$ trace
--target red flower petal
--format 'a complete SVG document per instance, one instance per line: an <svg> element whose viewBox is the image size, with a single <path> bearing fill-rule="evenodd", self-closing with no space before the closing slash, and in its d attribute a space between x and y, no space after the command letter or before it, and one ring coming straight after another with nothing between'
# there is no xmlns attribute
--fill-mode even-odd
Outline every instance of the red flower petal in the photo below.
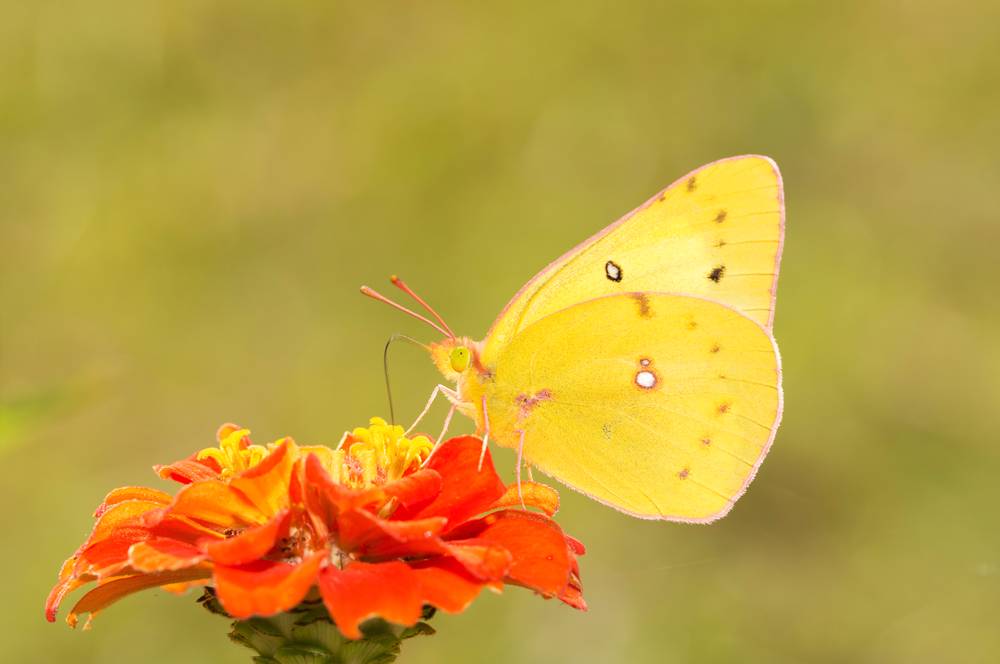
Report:
<svg viewBox="0 0 1000 664"><path fill-rule="evenodd" d="M452 558L471 574L476 577L486 581L502 581L507 575L513 561L513 555L503 546L477 539L468 539L445 542L443 553Z"/></svg>
<svg viewBox="0 0 1000 664"><path fill-rule="evenodd" d="M384 493L390 497L394 497L405 508L413 509L419 507L437 497L442 489L442 476L436 471L429 468L424 468L393 482L386 484L383 488Z"/></svg>
<svg viewBox="0 0 1000 664"><path fill-rule="evenodd" d="M422 601L450 613L459 613L469 606L484 586L484 582L471 576L465 569L453 561L441 560L415 565L413 569L419 580Z"/></svg>
<svg viewBox="0 0 1000 664"><path fill-rule="evenodd" d="M201 550L194 546L177 540L165 538L154 538L131 545L128 554L129 563L138 572L154 572L171 571L191 567L203 561L206 556Z"/></svg>
<svg viewBox="0 0 1000 664"><path fill-rule="evenodd" d="M478 521L483 530L476 534L477 539L502 545L512 556L512 563L507 573L507 580L531 588L546 596L559 596L566 590L573 566L565 536L556 523L543 515L516 510L506 510L490 514ZM477 522L471 522L466 528L474 528Z"/></svg>
<svg viewBox="0 0 1000 664"><path fill-rule="evenodd" d="M447 522L445 518L441 517L403 521L387 520L376 517L366 510L352 510L340 514L337 519L338 529L337 541L338 547L345 551L367 556L368 552L391 547L397 556L402 556L411 551L418 553L426 551L421 546L422 542L437 537L445 527Z"/></svg>
<svg viewBox="0 0 1000 664"><path fill-rule="evenodd" d="M319 576L319 587L325 604L335 623L346 637L356 639L362 636L359 626L361 622L371 617L380 616L388 621L403 625L413 625L420 619L422 607L419 576L405 563L395 561L384 563L372 564L356 562L341 570L333 566L324 567Z"/></svg>
<svg viewBox="0 0 1000 664"><path fill-rule="evenodd" d="M212 541L202 542L202 548L215 563L225 565L241 565L263 557L272 549L280 533L287 530L290 512L284 511L265 525L250 528L235 537Z"/></svg>
<svg viewBox="0 0 1000 664"><path fill-rule="evenodd" d="M204 537L215 538L223 538L224 534L219 529L206 526L186 517L161 510L156 510L143 516L140 523L149 529L152 535L176 539L187 542L194 542Z"/></svg>
<svg viewBox="0 0 1000 664"><path fill-rule="evenodd" d="M316 576L321 563L327 554L320 552L296 565L282 562L259 560L239 566L215 565L214 584L220 601L228 614L236 618L244 618L254 615L271 615L285 611L297 605L304 597L316 580Z"/></svg>
<svg viewBox="0 0 1000 664"><path fill-rule="evenodd" d="M441 491L435 500L414 514L400 513L396 518L423 518L442 515L448 519L449 527L454 527L466 520L483 512L505 493L505 488L494 468L490 453L486 453L481 470L477 468L483 442L475 436L464 436L445 440L424 467L437 471L442 477Z"/></svg>
<svg viewBox="0 0 1000 664"><path fill-rule="evenodd" d="M303 494L303 499L311 515L323 523L329 525L333 524L336 517L341 511L354 510L385 501L386 496L382 488L353 489L334 482L324 467L319 457L311 453L305 460L304 482L305 486L300 488Z"/></svg>

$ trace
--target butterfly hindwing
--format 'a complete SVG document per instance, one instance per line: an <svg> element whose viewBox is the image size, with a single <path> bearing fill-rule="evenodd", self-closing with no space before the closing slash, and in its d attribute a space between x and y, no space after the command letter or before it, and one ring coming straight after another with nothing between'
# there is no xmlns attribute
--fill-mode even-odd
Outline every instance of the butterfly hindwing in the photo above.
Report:
<svg viewBox="0 0 1000 664"><path fill-rule="evenodd" d="M625 293L585 301L544 317L520 331L496 357L485 393L491 433L503 446L516 447L524 431L523 457L546 473L596 499L635 516L683 521L711 521L724 515L746 487L769 448L781 413L780 361L773 340L760 323L724 305L695 297L655 293Z"/></svg>
<svg viewBox="0 0 1000 664"><path fill-rule="evenodd" d="M725 159L707 165L685 176L632 212L552 263L524 286L501 313L485 339L484 354L489 361L521 331L547 315L592 298L626 292L663 292L684 293L713 299L733 307L769 329L773 318L775 289L783 237L783 194L780 174L775 163L766 157L752 155Z"/></svg>

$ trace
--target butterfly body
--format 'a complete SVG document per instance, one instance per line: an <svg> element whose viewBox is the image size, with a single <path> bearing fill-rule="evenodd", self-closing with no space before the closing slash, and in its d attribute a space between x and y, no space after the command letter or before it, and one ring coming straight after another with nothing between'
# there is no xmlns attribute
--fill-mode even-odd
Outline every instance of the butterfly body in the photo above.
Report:
<svg viewBox="0 0 1000 664"><path fill-rule="evenodd" d="M706 523L725 515L749 485L774 439L782 409L780 359L771 331L784 222L781 176L771 159L752 155L716 161L685 176L635 210L547 266L514 296L481 342L452 335L430 347L432 359L445 378L457 386L448 396L457 411L473 419L479 432L504 447L515 448L527 462L573 488L635 517Z"/></svg>

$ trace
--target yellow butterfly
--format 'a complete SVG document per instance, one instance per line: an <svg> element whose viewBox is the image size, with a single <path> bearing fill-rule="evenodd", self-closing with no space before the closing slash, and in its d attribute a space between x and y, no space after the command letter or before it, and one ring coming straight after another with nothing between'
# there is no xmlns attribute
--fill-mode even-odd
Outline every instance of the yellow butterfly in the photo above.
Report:
<svg viewBox="0 0 1000 664"><path fill-rule="evenodd" d="M362 292L394 306L434 327L447 338L427 347L437 368L456 389L439 384L420 418L440 392L452 403L445 428L455 410L473 419L481 436L518 451L518 480L522 459L563 483L625 513L642 518L704 523L723 517L746 490L774 439L782 409L780 357L771 333L784 229L783 193L780 172L771 158L749 155L719 160L693 171L590 239L563 255L528 282L504 308L482 342L456 336L438 314L395 276L392 281L430 312L436 323L363 286Z"/></svg>

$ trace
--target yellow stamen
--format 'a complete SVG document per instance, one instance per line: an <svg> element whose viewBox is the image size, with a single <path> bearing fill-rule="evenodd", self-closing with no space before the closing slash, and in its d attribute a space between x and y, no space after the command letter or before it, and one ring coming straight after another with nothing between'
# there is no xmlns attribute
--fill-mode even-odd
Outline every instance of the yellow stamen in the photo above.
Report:
<svg viewBox="0 0 1000 664"><path fill-rule="evenodd" d="M236 429L227 432L221 440L217 448L206 448L198 452L196 458L199 460L212 459L219 465L221 470L220 475L222 479L228 479L260 463L268 454L270 450L262 446L250 444L249 439L250 430L244 429Z"/></svg>
<svg viewBox="0 0 1000 664"><path fill-rule="evenodd" d="M340 483L357 487L376 485L396 480L418 469L433 449L433 443L425 436L418 436L412 439L405 437L403 426L390 425L382 418L372 417L368 426L354 429L344 450L339 450L345 453L337 479Z"/></svg>

